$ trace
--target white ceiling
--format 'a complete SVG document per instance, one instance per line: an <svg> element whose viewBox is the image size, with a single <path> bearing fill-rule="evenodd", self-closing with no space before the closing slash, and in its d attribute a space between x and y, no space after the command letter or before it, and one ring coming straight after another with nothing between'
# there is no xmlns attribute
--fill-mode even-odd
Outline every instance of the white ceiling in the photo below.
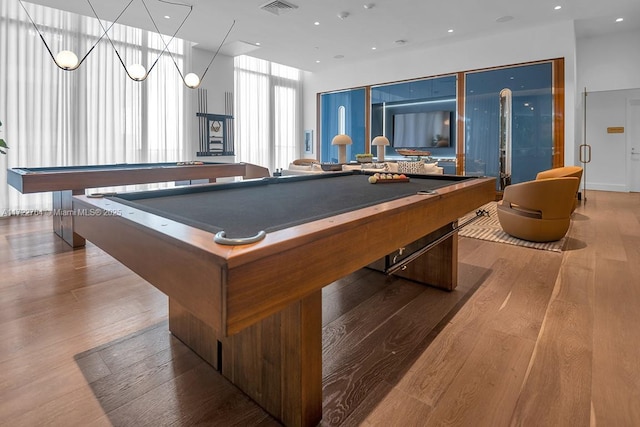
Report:
<svg viewBox="0 0 640 427"><path fill-rule="evenodd" d="M131 5L117 22L150 30L154 30L153 23L144 8L145 3L163 34L173 34L189 9L172 5L167 1L193 4L193 11L177 36L196 43L203 48L215 51L234 21L236 22L221 52L230 55L249 53L253 56L310 71L320 70L336 64L370 57L398 49L418 49L426 46L470 39L482 35L537 26L544 23L575 20L577 37L585 37L640 28L640 0L390 0L285 0L299 7L277 15L260 9L268 0L143 0L132 0ZM94 16L87 0L32 0L31 2L90 16ZM93 0L92 3L100 19L114 20L130 0ZM514 17L506 22L497 22L498 17ZM349 14L344 20L337 16L344 12ZM622 23L614 22L617 17L625 18ZM163 15L171 15L171 20L164 19ZM561 5L562 9L554 10L555 5Z"/></svg>

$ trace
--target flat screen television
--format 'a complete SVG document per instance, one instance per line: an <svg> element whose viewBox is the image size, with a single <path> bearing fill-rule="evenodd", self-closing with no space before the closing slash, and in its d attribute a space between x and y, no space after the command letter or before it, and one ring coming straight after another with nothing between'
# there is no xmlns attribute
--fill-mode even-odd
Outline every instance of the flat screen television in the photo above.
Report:
<svg viewBox="0 0 640 427"><path fill-rule="evenodd" d="M393 115L393 141L392 145L397 148L449 147L451 143L451 111L429 111L427 112L401 113Z"/></svg>

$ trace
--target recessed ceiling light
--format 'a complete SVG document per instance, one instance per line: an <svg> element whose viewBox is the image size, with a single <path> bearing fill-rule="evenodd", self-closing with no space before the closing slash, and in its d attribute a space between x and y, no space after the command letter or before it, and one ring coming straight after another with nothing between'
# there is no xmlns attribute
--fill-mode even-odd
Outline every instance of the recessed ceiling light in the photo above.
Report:
<svg viewBox="0 0 640 427"><path fill-rule="evenodd" d="M164 18L166 19L170 19L170 16L169 15L165 15Z"/></svg>
<svg viewBox="0 0 640 427"><path fill-rule="evenodd" d="M375 50L378 48L376 47L375 46L371 48L371 50Z"/></svg>
<svg viewBox="0 0 640 427"><path fill-rule="evenodd" d="M496 19L496 22L502 23L510 21L514 19L514 17L512 16L506 15L508 16L503 16Z"/></svg>
<svg viewBox="0 0 640 427"><path fill-rule="evenodd" d="M528 103L524 103L524 106L527 107L531 105L527 102Z"/></svg>
<svg viewBox="0 0 640 427"><path fill-rule="evenodd" d="M317 63L318 63L322 62L319 60L314 61Z"/></svg>
<svg viewBox="0 0 640 427"><path fill-rule="evenodd" d="M558 5L554 7L554 10L558 10L562 9L562 6L560 5Z"/></svg>
<svg viewBox="0 0 640 427"><path fill-rule="evenodd" d="M262 44L260 42L256 42L255 44L256 46L260 46Z"/></svg>
<svg viewBox="0 0 640 427"><path fill-rule="evenodd" d="M321 23L317 21L315 22L314 23L315 26L319 26L320 24Z"/></svg>
<svg viewBox="0 0 640 427"><path fill-rule="evenodd" d="M448 29L447 33L448 31L448 33L452 33L455 31L452 29Z"/></svg>
<svg viewBox="0 0 640 427"><path fill-rule="evenodd" d="M622 18L618 18L617 17L616 22L623 22L624 19Z"/></svg>

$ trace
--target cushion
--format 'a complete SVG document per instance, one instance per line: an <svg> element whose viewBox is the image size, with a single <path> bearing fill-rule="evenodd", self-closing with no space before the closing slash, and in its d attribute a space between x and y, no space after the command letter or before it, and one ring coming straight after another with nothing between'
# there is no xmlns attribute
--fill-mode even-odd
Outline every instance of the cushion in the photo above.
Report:
<svg viewBox="0 0 640 427"><path fill-rule="evenodd" d="M424 168L422 173L431 174L439 174L440 170L437 162L433 163L426 163L424 164Z"/></svg>
<svg viewBox="0 0 640 427"><path fill-rule="evenodd" d="M404 173L421 174L425 173L424 170L424 161L417 161L413 162L403 161L398 163L398 173Z"/></svg>
<svg viewBox="0 0 640 427"><path fill-rule="evenodd" d="M311 164L307 165L296 165L292 163L290 163L288 167L289 170L312 171L312 166Z"/></svg>
<svg viewBox="0 0 640 427"><path fill-rule="evenodd" d="M315 163L311 165L311 170L314 171L319 172L323 171L322 167L320 163Z"/></svg>
<svg viewBox="0 0 640 427"><path fill-rule="evenodd" d="M362 165L362 169L376 169L385 170L387 169L387 165L385 162L381 162L379 163L363 163Z"/></svg>
<svg viewBox="0 0 640 427"><path fill-rule="evenodd" d="M389 162L388 164L387 162L387 171L391 173L398 173L398 163L393 162Z"/></svg>
<svg viewBox="0 0 640 427"><path fill-rule="evenodd" d="M349 164L346 164L342 165L342 171L346 171L359 170L362 168L360 164L355 164L353 165Z"/></svg>

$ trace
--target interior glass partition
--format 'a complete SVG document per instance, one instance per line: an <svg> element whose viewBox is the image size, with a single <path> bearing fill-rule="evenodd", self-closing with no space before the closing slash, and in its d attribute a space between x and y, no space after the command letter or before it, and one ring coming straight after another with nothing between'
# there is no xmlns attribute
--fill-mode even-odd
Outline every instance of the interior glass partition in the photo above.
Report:
<svg viewBox="0 0 640 427"><path fill-rule="evenodd" d="M337 162L338 149L330 144L342 125L353 140L353 145L348 147L348 161L354 161L355 154L369 152L376 156L379 149L385 149L385 160L399 160L422 157L429 161L436 160L446 174L460 173L475 176L493 176L497 178L496 190L501 191L506 185L534 179L539 171L564 165L564 62L562 58L474 71L464 71L444 76L419 78L395 83L386 83L347 90L320 94L319 124L321 161ZM378 135L386 136L392 145L373 147L369 150L370 141Z"/></svg>
<svg viewBox="0 0 640 427"><path fill-rule="evenodd" d="M385 147L385 159L406 159L397 151L403 149L430 152L433 159L437 159L440 166L445 168L444 173L454 174L456 169L456 142L457 138L456 119L456 75L375 86L371 87L371 137L382 135L386 136L392 145Z"/></svg>
<svg viewBox="0 0 640 427"><path fill-rule="evenodd" d="M542 63L475 72L465 73L465 175L493 176L497 178L497 189L500 190L502 179L501 166L510 165L510 183L517 183L534 179L538 172L552 167L553 159L553 70L551 61ZM505 143L507 137L511 140L510 151L506 149Z"/></svg>

